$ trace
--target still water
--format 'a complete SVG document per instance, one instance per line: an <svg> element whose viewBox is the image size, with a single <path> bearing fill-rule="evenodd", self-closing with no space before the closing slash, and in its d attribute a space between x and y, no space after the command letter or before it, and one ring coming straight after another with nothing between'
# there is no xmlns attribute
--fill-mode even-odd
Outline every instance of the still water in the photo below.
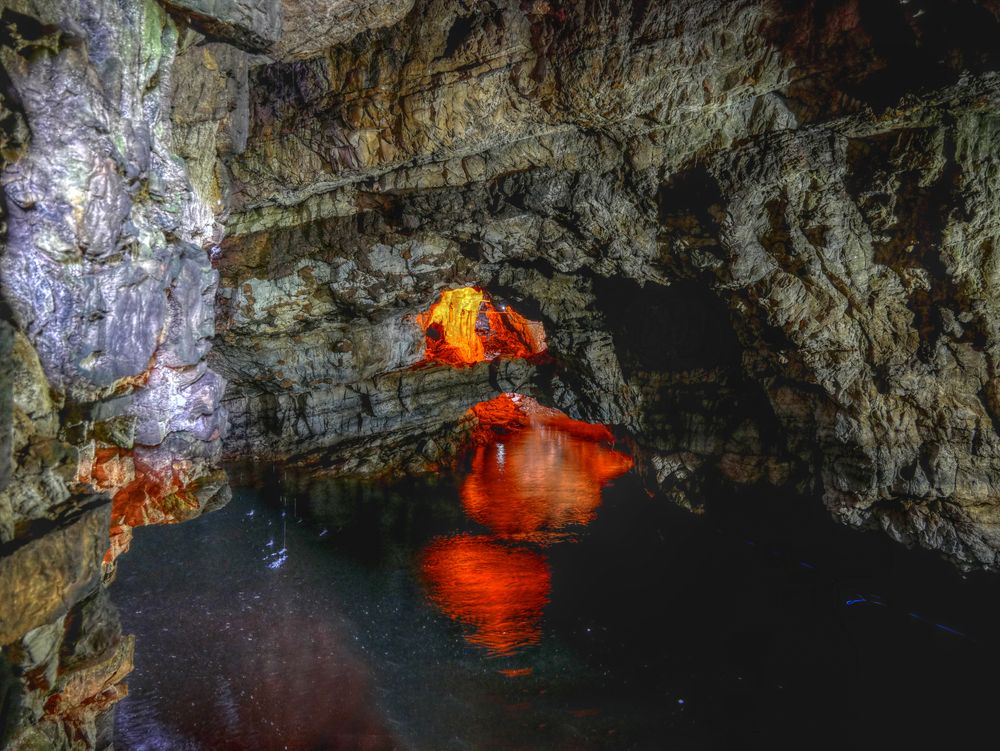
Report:
<svg viewBox="0 0 1000 751"><path fill-rule="evenodd" d="M562 431L539 427L477 450L462 473L392 485L338 482L276 470L233 471L234 499L226 508L179 526L139 528L112 590L127 630L137 635L136 668L116 719L117 747L126 751L245 749L649 749L870 747L887 741L927 744L939 738L958 748L990 730L1000 694L998 582L990 576L964 576L929 554L906 550L878 536L834 526L814 498L714 497L701 517L647 494L625 455Z"/></svg>

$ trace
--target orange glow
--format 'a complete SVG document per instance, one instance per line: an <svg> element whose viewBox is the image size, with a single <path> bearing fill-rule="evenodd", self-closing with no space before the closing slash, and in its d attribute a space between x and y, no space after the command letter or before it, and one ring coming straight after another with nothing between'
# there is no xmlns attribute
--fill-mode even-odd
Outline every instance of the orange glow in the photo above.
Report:
<svg viewBox="0 0 1000 751"><path fill-rule="evenodd" d="M535 551L511 547L484 537L460 535L436 540L423 554L422 571L431 599L447 616L473 629L466 637L469 642L486 648L495 655L510 655L522 647L538 643L541 633L541 616L549 598L551 584L549 571L544 557Z"/></svg>
<svg viewBox="0 0 1000 751"><path fill-rule="evenodd" d="M426 334L426 361L442 363L460 367L501 357L512 358L527 358L543 352L546 347L542 324L525 319L508 306L498 308L484 291L474 287L465 287L442 292L439 300L425 313L418 315L417 321Z"/></svg>
<svg viewBox="0 0 1000 751"><path fill-rule="evenodd" d="M542 406L535 399L519 394L504 393L490 400L477 403L467 413L476 420L471 439L477 444L485 444L499 439L504 435L532 425L550 427L586 441L613 443L615 437L607 426L572 419L559 410Z"/></svg>
<svg viewBox="0 0 1000 751"><path fill-rule="evenodd" d="M471 470L462 485L460 493L464 509L470 517L502 537L545 543L564 537L568 526L590 524L602 499L601 489L607 482L632 468L632 459L625 454L548 426L534 426L516 433L501 443L478 447L473 458Z"/></svg>
<svg viewBox="0 0 1000 751"><path fill-rule="evenodd" d="M104 557L104 566L109 566L130 547L133 527L154 524L176 523L195 517L200 513L201 505L189 476L193 472L190 462L180 461L167 466L154 466L144 461L131 450L118 448L97 448L90 462L82 463L78 471L77 481L112 494L111 534L110 547Z"/></svg>
<svg viewBox="0 0 1000 751"><path fill-rule="evenodd" d="M565 527L590 524L601 501L601 490L608 482L629 470L633 464L631 457L601 444L614 440L609 428L571 419L559 410L544 407L535 400L519 394L504 394L476 405L470 411L477 421L472 438L477 445L470 470L459 491L465 511L473 519L503 537L545 543L565 535Z"/></svg>
<svg viewBox="0 0 1000 751"><path fill-rule="evenodd" d="M141 461L136 461L137 478L114 495L112 507L112 520L131 526L142 526L152 524L176 523L198 515L200 504L194 493L188 485L183 467L172 466L164 469L144 465Z"/></svg>
<svg viewBox="0 0 1000 751"><path fill-rule="evenodd" d="M506 677L511 678L523 677L531 675L534 669L530 668L517 668L500 670L500 673Z"/></svg>
<svg viewBox="0 0 1000 751"><path fill-rule="evenodd" d="M469 412L476 424L472 440L477 443L470 470L459 491L463 507L469 518L490 529L494 536L459 535L435 540L423 554L422 570L429 597L448 616L472 629L465 639L503 657L540 640L542 612L549 599L550 574L544 557L534 549L502 542L509 539L543 546L570 537L569 527L586 525L594 519L604 484L632 468L632 458L605 445L614 438L607 426L584 424L521 394L505 394L474 406ZM531 668L511 668L500 672L511 679L530 674Z"/></svg>
<svg viewBox="0 0 1000 751"><path fill-rule="evenodd" d="M523 405L521 397L516 398L508 394L503 394L493 399L475 404L468 412L475 418L475 426L472 436L473 442L477 444L486 444L499 439L502 435L528 427L531 423L531 417Z"/></svg>
<svg viewBox="0 0 1000 751"><path fill-rule="evenodd" d="M427 335L426 359L459 366L484 361L485 351L481 337L477 335L476 324L484 298L483 291L471 287L443 291L439 302L433 304L428 312L418 316L418 322Z"/></svg>

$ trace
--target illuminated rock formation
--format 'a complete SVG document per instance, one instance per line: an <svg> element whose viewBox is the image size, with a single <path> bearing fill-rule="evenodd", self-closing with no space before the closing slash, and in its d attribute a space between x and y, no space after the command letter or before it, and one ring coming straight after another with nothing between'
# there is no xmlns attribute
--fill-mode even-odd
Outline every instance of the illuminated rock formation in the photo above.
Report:
<svg viewBox="0 0 1000 751"><path fill-rule="evenodd" d="M432 305L428 312L417 317L418 323L424 329L427 340L426 360L459 366L472 364L486 360L482 334L477 330L481 310L484 304L484 295L482 291L471 287L443 291L440 300Z"/></svg>
<svg viewBox="0 0 1000 751"><path fill-rule="evenodd" d="M0 320L0 394L6 394L0 413L7 422L6 462L0 463L0 693L0 746L5 748L84 749L105 747L107 726L100 717L127 692L122 682L132 667L133 640L122 633L117 614L103 587L102 560L109 548L110 504L107 495L74 489L71 483L76 467L76 453L59 435L60 412L37 355L25 336ZM124 477L118 466L108 469L108 476Z"/></svg>
<svg viewBox="0 0 1000 751"><path fill-rule="evenodd" d="M945 4L691 0L677 3L497 3L469 8L437 0L418 0L399 24L307 60L260 65L250 75L251 112L245 150L223 162L236 186L225 245L222 320L242 327L243 339L216 352L241 381L231 399L242 432L274 415L287 442L304 420L293 406L308 394L325 403L324 378L290 346L272 345L268 309L298 322L293 331L319 360L403 363L423 346L395 323L419 312L442 290L475 284L512 301L519 312L544 323L556 374L539 385L552 403L576 417L631 429L645 448L644 472L669 495L693 506L716 479L742 484L795 482L847 523L879 526L897 539L937 549L970 566L1000 563L997 323L997 189L990 155L997 153L998 17L993 4L963 0ZM254 357L266 379L281 371L265 398L254 393ZM242 325L247 288L258 302L253 325Z"/></svg>
<svg viewBox="0 0 1000 751"><path fill-rule="evenodd" d="M553 429L585 441L611 443L615 437L606 425L596 424L570 418L561 410L542 406L536 399L517 393L504 393L492 399L476 403L469 411L469 416L474 419L475 425L472 435L473 442L483 444L488 443L505 434L517 431L529 426Z"/></svg>
<svg viewBox="0 0 1000 751"><path fill-rule="evenodd" d="M497 307L485 292L474 286L443 291L438 301L425 313L418 315L417 320L427 339L425 359L429 362L442 363L460 367L501 357L510 358L528 358L543 352L546 346L543 327L539 323L528 321L507 305Z"/></svg>
<svg viewBox="0 0 1000 751"><path fill-rule="evenodd" d="M170 457L161 452L136 451L113 448L98 448L92 460L78 468L77 483L110 494L112 498L111 510L110 545L103 559L105 578L113 578L116 559L128 550L132 537L132 529L138 526L179 523L196 517L209 508L224 504L229 498L226 474L223 470L208 471L190 457L179 455Z"/></svg>

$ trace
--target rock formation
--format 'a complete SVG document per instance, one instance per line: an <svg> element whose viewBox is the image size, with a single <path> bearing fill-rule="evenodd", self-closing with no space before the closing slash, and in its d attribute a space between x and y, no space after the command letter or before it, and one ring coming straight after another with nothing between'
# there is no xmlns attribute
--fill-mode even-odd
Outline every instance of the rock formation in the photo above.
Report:
<svg viewBox="0 0 1000 751"><path fill-rule="evenodd" d="M659 485L684 502L696 503L700 477L716 470L735 482L797 482L820 493L833 514L853 524L878 524L897 539L939 549L966 565L995 565L997 474L997 204L991 177L997 169L996 3L911 3L879 8L844 2L528 3L417 3L405 19L304 60L257 65L250 73L250 119L245 150L224 162L232 179L231 212L221 253L220 340L211 360L232 382L226 398L236 425L230 449L242 453L243 424L269 422L270 447L294 454L302 437L302 414L349 387L389 410L394 380L379 388L372 375L392 370L402 381L427 375L400 370L420 359L409 318L427 308L441 289L476 283L543 322L555 366L532 376L536 394L579 417L618 425L634 434ZM356 435L377 444L359 401ZM346 441L349 419L332 432L317 422L330 444Z"/></svg>
<svg viewBox="0 0 1000 751"><path fill-rule="evenodd" d="M15 748L105 747L111 728L104 711L125 693L121 681L131 668L132 639L123 635L104 587L113 575L114 555L125 547L137 496L169 506L182 490L196 500L195 507L226 500L224 478L214 469L227 419L220 403L225 384L204 359L213 335L216 279L208 251L222 236L214 214L192 189L183 163L173 154L170 136L171 74L179 32L158 3L37 2L5 2L0 19L0 56L7 134L3 175L5 248L0 263L4 304L4 468L0 498L0 644L3 648L0 743Z"/></svg>
<svg viewBox="0 0 1000 751"><path fill-rule="evenodd" d="M103 589L135 523L183 519L228 497L218 457L298 460L337 473L419 471L450 460L463 442L468 407L501 393L517 391L631 437L639 470L675 501L698 509L711 482L794 484L849 524L879 526L897 540L938 550L964 566L1000 566L1000 193L1000 4L993 0L914 0L903 2L752 0L565 0L282 0L5 0L0 6L0 150L3 154L3 318L0 327L0 602L17 604L0 612L0 746L100 749L109 743L106 710L120 695L132 648ZM445 290L474 285L544 329L547 360L496 359L462 368L427 363L420 319Z"/></svg>

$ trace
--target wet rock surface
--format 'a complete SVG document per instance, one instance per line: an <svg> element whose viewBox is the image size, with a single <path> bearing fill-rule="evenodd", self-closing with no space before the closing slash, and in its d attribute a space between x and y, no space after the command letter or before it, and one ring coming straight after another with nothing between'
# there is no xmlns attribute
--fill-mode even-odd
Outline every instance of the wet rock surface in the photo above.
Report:
<svg viewBox="0 0 1000 751"><path fill-rule="evenodd" d="M409 370L400 370L356 381L313 388L300 393L253 395L227 399L227 407L232 410L234 438L227 443L227 454L233 458L266 455L282 459L309 456L309 464L338 473L369 475L422 472L453 459L462 446L468 427L462 420L470 407L501 392L535 392L535 369L522 361L503 361L459 369L446 366L427 366Z"/></svg>
<svg viewBox="0 0 1000 751"><path fill-rule="evenodd" d="M3 4L0 43L5 130L3 185L4 251L0 262L3 296L2 422L4 479L0 493L0 645L10 684L3 702L0 745L12 748L104 748L110 744L108 710L127 691L122 681L131 669L131 639L123 634L104 588L114 574L114 550L109 532L127 523L122 500L137 484L162 490L143 497L170 498L177 487L157 482L164 476L226 494L219 483L198 479L213 474L227 420L220 402L226 384L205 362L214 332L215 272L208 251L223 235L212 208L199 198L172 146L170 116L178 27L159 3L16 2Z"/></svg>
<svg viewBox="0 0 1000 751"><path fill-rule="evenodd" d="M0 653L0 744L5 748L99 748L110 743L110 719L103 715L125 692L121 682L131 668L131 640L122 635L117 614L105 596L103 560L108 549L111 514L111 497L87 487L74 487L77 451L60 436L59 394L51 390L33 346L9 321L0 321L0 342L4 357L0 377L1 427L5 438L3 470L0 474Z"/></svg>
<svg viewBox="0 0 1000 751"><path fill-rule="evenodd" d="M282 24L282 4L269 0L164 0L163 5L189 25L214 37L254 52L268 52L280 38Z"/></svg>

